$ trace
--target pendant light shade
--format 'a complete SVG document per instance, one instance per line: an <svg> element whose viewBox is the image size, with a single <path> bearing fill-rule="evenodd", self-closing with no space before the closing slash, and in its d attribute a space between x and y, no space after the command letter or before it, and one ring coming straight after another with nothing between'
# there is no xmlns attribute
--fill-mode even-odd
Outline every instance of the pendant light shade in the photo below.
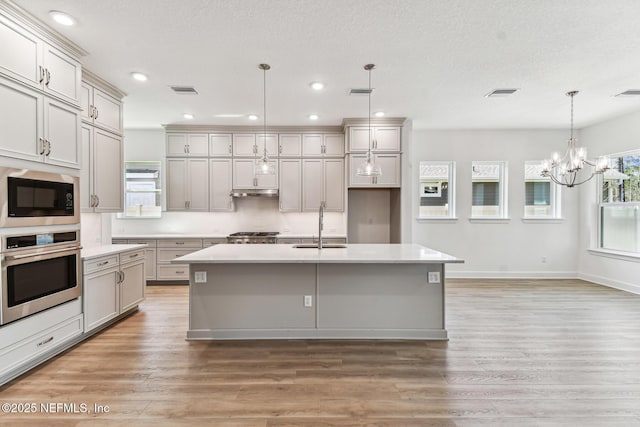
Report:
<svg viewBox="0 0 640 427"><path fill-rule="evenodd" d="M382 171L379 165L376 164L372 155L371 149L373 140L372 139L371 116L371 70L376 66L373 64L368 64L363 67L369 73L368 96L368 128L369 132L368 139L368 149L366 159L357 167L356 174L357 176L374 177L382 176Z"/></svg>
<svg viewBox="0 0 640 427"><path fill-rule="evenodd" d="M275 175L275 166L269 159L266 146L267 137L266 122L267 124L266 103L266 73L270 68L270 64L259 64L259 69L263 71L263 152L262 157L255 162L254 173L256 175Z"/></svg>

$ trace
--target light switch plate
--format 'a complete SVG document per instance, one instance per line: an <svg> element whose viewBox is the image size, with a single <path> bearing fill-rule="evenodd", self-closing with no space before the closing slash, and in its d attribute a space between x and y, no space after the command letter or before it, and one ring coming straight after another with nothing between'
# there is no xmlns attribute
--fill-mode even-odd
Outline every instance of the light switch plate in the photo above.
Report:
<svg viewBox="0 0 640 427"><path fill-rule="evenodd" d="M312 307L312 295L304 295L304 299L303 304L304 302L304 307Z"/></svg>
<svg viewBox="0 0 640 427"><path fill-rule="evenodd" d="M431 283L440 283L440 272L428 272L428 282Z"/></svg>
<svg viewBox="0 0 640 427"><path fill-rule="evenodd" d="M206 271L198 271L194 273L195 284L196 283L206 283L207 281L207 275Z"/></svg>

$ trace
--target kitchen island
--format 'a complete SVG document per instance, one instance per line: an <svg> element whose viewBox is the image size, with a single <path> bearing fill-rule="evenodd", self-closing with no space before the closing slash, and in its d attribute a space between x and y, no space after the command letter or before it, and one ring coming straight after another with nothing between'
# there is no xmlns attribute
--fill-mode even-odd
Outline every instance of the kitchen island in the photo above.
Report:
<svg viewBox="0 0 640 427"><path fill-rule="evenodd" d="M195 340L320 338L327 339L447 339L444 317L444 284L445 264L464 262L458 258L415 244L349 244L339 248L300 248L287 244L238 245L220 244L174 259L175 263L190 264L189 293L189 328L186 338Z"/></svg>

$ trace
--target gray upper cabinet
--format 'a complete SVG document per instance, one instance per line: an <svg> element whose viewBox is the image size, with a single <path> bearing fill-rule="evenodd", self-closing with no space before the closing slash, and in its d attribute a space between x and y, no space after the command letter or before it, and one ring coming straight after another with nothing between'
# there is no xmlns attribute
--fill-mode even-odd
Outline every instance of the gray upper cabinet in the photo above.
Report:
<svg viewBox="0 0 640 427"><path fill-rule="evenodd" d="M209 154L209 134L183 133L168 133L166 143L167 143L166 152L167 157L207 157Z"/></svg>
<svg viewBox="0 0 640 427"><path fill-rule="evenodd" d="M233 152L232 134L209 134L209 156L214 157L231 157Z"/></svg>

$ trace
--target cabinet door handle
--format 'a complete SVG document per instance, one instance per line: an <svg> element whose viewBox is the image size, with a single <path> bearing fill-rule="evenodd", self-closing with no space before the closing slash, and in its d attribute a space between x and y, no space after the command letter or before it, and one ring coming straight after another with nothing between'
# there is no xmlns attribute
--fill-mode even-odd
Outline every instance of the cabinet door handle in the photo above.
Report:
<svg viewBox="0 0 640 427"><path fill-rule="evenodd" d="M282 147L280 144L278 150L279 154L283 153L282 152Z"/></svg>
<svg viewBox="0 0 640 427"><path fill-rule="evenodd" d="M229 154L232 154L232 144L229 144L228 149Z"/></svg>
<svg viewBox="0 0 640 427"><path fill-rule="evenodd" d="M99 110L95 107L94 108L94 119L98 119L99 114Z"/></svg>
<svg viewBox="0 0 640 427"><path fill-rule="evenodd" d="M126 275L124 271L120 271L121 276L120 283L123 283L125 279Z"/></svg>
<svg viewBox="0 0 640 427"><path fill-rule="evenodd" d="M48 157L51 153L51 144L49 140L47 139L45 139L46 147L46 151L45 156L47 156Z"/></svg>
<svg viewBox="0 0 640 427"><path fill-rule="evenodd" d="M94 207L94 196L92 193L90 196L90 207Z"/></svg>
<svg viewBox="0 0 640 427"><path fill-rule="evenodd" d="M187 146L186 144L183 148L183 151L186 155L187 151Z"/></svg>
<svg viewBox="0 0 640 427"><path fill-rule="evenodd" d="M45 85L48 86L49 86L50 81L51 79L51 75L49 70L46 70L46 80Z"/></svg>
<svg viewBox="0 0 640 427"><path fill-rule="evenodd" d="M187 209L187 201L185 201L184 204L184 208Z"/></svg>
<svg viewBox="0 0 640 427"><path fill-rule="evenodd" d="M100 202L99 196L97 195L95 195L96 203L95 202L95 207L98 207Z"/></svg>
<svg viewBox="0 0 640 427"><path fill-rule="evenodd" d="M40 155L43 155L45 152L45 146L44 139L40 137L39 140L40 147L39 152Z"/></svg>
<svg viewBox="0 0 640 427"><path fill-rule="evenodd" d="M42 83L44 81L45 71L43 67L41 66L39 66L39 83Z"/></svg>
<svg viewBox="0 0 640 427"><path fill-rule="evenodd" d="M54 336L52 336L38 343L37 346L39 347L47 344L54 340Z"/></svg>

